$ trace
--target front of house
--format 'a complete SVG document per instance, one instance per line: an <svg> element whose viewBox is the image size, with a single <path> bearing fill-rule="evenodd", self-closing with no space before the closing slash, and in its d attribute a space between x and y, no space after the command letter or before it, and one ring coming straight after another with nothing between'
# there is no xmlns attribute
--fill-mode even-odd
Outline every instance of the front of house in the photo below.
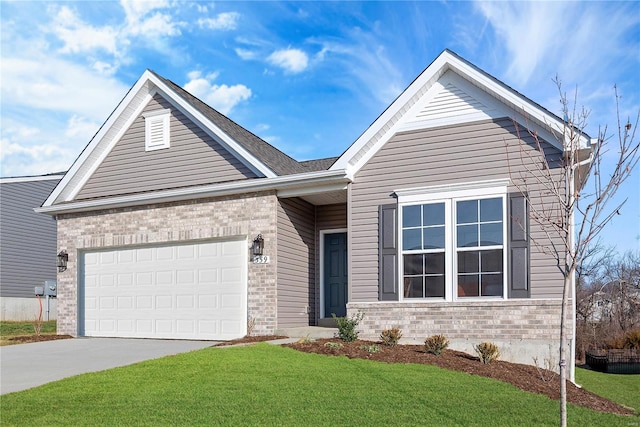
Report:
<svg viewBox="0 0 640 427"><path fill-rule="evenodd" d="M322 324L327 317L364 312L360 337L376 339L384 328L400 327L406 339L421 341L433 334L445 334L453 347L469 351L482 340L499 344L504 359L528 363L557 357L563 279L553 257L543 254L531 241L542 234L529 220L527 200L546 200L535 185L528 186L529 198L522 196L512 178L527 173L527 166L510 160L536 148L532 137L524 138L518 128L533 130L546 141L545 152L552 165L562 159L562 147L551 134L561 120L450 51L444 51L339 158L296 162L169 81L148 70L124 98L38 212L57 216L59 249L69 252L67 270L58 274L58 332L79 336L199 339L234 339L248 334L273 334L277 329ZM259 234L264 242L263 254L255 258L249 249Z"/></svg>

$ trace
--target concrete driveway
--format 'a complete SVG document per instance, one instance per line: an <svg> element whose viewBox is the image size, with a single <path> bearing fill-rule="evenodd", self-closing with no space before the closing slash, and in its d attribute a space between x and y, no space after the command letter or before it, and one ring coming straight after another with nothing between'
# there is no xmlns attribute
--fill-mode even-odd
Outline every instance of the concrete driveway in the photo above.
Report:
<svg viewBox="0 0 640 427"><path fill-rule="evenodd" d="M214 345L217 342L209 341L161 340L143 339L93 338L77 338L34 343L13 345L0 347L0 394L4 394L27 389L64 378L89 372L94 372L166 356L193 351Z"/></svg>

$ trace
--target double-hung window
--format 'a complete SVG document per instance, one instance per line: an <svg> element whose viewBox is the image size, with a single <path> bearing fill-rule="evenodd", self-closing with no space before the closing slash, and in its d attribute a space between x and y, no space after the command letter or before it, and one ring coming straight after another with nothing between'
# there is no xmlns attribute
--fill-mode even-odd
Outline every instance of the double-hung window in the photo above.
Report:
<svg viewBox="0 0 640 427"><path fill-rule="evenodd" d="M452 300L479 297L503 298L506 294L506 246L505 242L506 226L506 186L468 190L450 191L446 193L430 192L423 194L414 189L407 195L399 194L401 254L399 270L402 296L405 300L422 299Z"/></svg>

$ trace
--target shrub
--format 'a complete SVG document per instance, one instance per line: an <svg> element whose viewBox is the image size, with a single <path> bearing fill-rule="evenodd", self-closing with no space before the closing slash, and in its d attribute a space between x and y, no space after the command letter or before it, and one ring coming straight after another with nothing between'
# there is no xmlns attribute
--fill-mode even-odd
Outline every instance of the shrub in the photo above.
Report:
<svg viewBox="0 0 640 427"><path fill-rule="evenodd" d="M619 335L606 341L605 348L610 349L640 349L640 330L637 329L626 332L624 335Z"/></svg>
<svg viewBox="0 0 640 427"><path fill-rule="evenodd" d="M387 329L383 330L380 336L380 339L384 345L392 347L397 345L399 341L402 337L402 331L398 328Z"/></svg>
<svg viewBox="0 0 640 427"><path fill-rule="evenodd" d="M343 347L343 344L338 342L326 342L324 345L325 347L335 349L339 349Z"/></svg>
<svg viewBox="0 0 640 427"><path fill-rule="evenodd" d="M380 347L377 345L360 345L358 348L362 350L364 350L370 353L376 353L380 351Z"/></svg>
<svg viewBox="0 0 640 427"><path fill-rule="evenodd" d="M312 343L316 341L316 340L308 335L307 336L299 338L296 342L296 343L301 344L308 343Z"/></svg>
<svg viewBox="0 0 640 427"><path fill-rule="evenodd" d="M425 351L435 355L439 355L449 346L449 342L444 335L433 335L425 340Z"/></svg>
<svg viewBox="0 0 640 427"><path fill-rule="evenodd" d="M500 357L500 353L497 345L489 342L483 342L473 347L479 356L480 360L483 364L489 364L493 361L498 359Z"/></svg>
<svg viewBox="0 0 640 427"><path fill-rule="evenodd" d="M338 317L332 312L332 316L335 320L337 324L338 330L338 337L342 340L346 342L350 342L355 341L358 337L359 333L356 328L363 318L365 313L359 312L358 313L349 317Z"/></svg>

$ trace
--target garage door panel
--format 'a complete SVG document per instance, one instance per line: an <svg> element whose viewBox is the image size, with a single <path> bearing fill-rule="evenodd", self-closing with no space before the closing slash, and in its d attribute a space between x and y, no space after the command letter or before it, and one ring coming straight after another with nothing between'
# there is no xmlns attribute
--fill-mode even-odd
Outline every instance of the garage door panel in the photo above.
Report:
<svg viewBox="0 0 640 427"><path fill-rule="evenodd" d="M90 336L111 336L153 338L212 339L231 339L243 336L246 332L246 241L239 240L226 242L212 242L175 246L160 246L85 253L83 257L84 275L82 282L84 289L84 334Z"/></svg>

